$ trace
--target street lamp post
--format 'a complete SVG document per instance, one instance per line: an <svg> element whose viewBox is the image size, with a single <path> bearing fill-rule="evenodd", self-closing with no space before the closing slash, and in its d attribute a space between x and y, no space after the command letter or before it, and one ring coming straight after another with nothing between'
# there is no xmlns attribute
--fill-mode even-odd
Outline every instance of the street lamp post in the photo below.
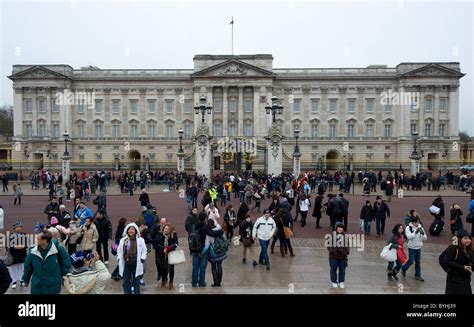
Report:
<svg viewBox="0 0 474 327"><path fill-rule="evenodd" d="M265 107L266 111L267 114L271 114L272 116L272 123L276 123L276 114L282 114L283 112L283 107L278 101L277 97L274 94L271 99L271 105L269 104Z"/></svg>
<svg viewBox="0 0 474 327"><path fill-rule="evenodd" d="M422 155L417 152L417 142L419 137L419 133L415 131L413 132L412 133L412 138L414 142L413 147L413 151L410 157L411 161L411 173L414 177L419 171L419 160L421 159Z"/></svg>
<svg viewBox="0 0 474 327"><path fill-rule="evenodd" d="M181 127L178 131L179 135L179 148L177 154L178 161L177 164L177 168L178 172L183 172L184 170L184 157L185 155L184 150L182 146L182 143L184 131Z"/></svg>
<svg viewBox="0 0 474 327"><path fill-rule="evenodd" d="M63 135L64 139L65 147L62 159L63 160L62 167L62 172L64 184L65 183L69 181L70 171L70 156L67 145L70 141L69 136L69 134L66 130Z"/></svg>
<svg viewBox="0 0 474 327"><path fill-rule="evenodd" d="M300 159L301 155L298 144L299 134L300 132L298 128L294 129L295 145L293 155L293 176L294 174L295 178L298 178L301 169L300 166Z"/></svg>
<svg viewBox="0 0 474 327"><path fill-rule="evenodd" d="M206 104L207 100L205 96L206 95L201 95L200 100L200 102L196 104L194 108L195 110L195 114L197 115L201 113L202 117L201 119L201 123L204 124L205 122L205 115L207 111L207 114L211 114L212 110L212 107L209 102L206 106Z"/></svg>

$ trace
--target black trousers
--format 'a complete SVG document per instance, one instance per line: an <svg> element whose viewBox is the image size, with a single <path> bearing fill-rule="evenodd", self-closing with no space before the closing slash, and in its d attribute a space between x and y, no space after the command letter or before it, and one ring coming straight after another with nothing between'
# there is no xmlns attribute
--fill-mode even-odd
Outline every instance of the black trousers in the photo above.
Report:
<svg viewBox="0 0 474 327"><path fill-rule="evenodd" d="M71 255L75 253L77 248L77 244L75 243L71 244L68 244L68 254Z"/></svg>
<svg viewBox="0 0 474 327"><path fill-rule="evenodd" d="M14 205L16 205L18 199L18 204L21 205L21 197L15 197L14 201Z"/></svg>
<svg viewBox="0 0 474 327"><path fill-rule="evenodd" d="M99 255L102 261L108 261L109 259L108 240L109 239L99 239L96 243L96 248ZM102 248L104 250L104 254L102 257Z"/></svg>
<svg viewBox="0 0 474 327"><path fill-rule="evenodd" d="M222 265L222 261L218 261L220 262L211 262L211 266L214 283L214 284L219 285L220 285L222 281L223 271Z"/></svg>

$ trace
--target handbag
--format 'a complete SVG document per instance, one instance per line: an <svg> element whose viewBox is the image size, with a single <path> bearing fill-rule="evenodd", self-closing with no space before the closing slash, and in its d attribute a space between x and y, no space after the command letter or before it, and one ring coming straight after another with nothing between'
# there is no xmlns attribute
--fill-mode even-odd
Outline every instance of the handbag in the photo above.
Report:
<svg viewBox="0 0 474 327"><path fill-rule="evenodd" d="M474 223L474 215L471 213L469 213L466 217L466 222L469 223Z"/></svg>
<svg viewBox="0 0 474 327"><path fill-rule="evenodd" d="M13 264L14 260L13 255L10 253L9 248L6 248L6 252L2 260L6 266L11 266Z"/></svg>
<svg viewBox="0 0 474 327"><path fill-rule="evenodd" d="M440 212L440 208L434 205L431 205L429 209L430 213L435 214L433 215L438 215Z"/></svg>
<svg viewBox="0 0 474 327"><path fill-rule="evenodd" d="M391 244L387 244L382 250L380 254L381 258L385 259L387 261L392 262L397 260L397 249L393 248L391 248Z"/></svg>
<svg viewBox="0 0 474 327"><path fill-rule="evenodd" d="M283 226L283 231L286 239L290 239L293 235L293 232L290 227L287 227L283 225L283 222L280 216L280 220Z"/></svg>
<svg viewBox="0 0 474 327"><path fill-rule="evenodd" d="M118 255L117 254L118 249L118 245L119 245L117 241L113 240L115 241L112 243L111 251L114 256Z"/></svg>
<svg viewBox="0 0 474 327"><path fill-rule="evenodd" d="M185 263L186 259L185 258L184 250L177 248L177 249L168 253L168 264L171 265L176 265L180 264Z"/></svg>

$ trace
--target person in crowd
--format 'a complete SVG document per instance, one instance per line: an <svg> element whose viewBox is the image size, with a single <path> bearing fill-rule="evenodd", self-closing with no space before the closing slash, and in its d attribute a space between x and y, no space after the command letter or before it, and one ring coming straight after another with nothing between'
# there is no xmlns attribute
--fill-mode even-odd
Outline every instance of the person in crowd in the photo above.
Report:
<svg viewBox="0 0 474 327"><path fill-rule="evenodd" d="M266 270L270 270L270 261L268 255L268 247L271 239L276 230L276 226L275 222L271 216L270 210L266 209L262 217L258 218L254 225L252 232L252 237L254 240L258 239L260 244L260 249L259 263L266 266Z"/></svg>
<svg viewBox="0 0 474 327"><path fill-rule="evenodd" d="M237 212L237 225L240 226L240 225L245 219L245 218L249 211L249 207L248 206L244 201L240 206Z"/></svg>
<svg viewBox="0 0 474 327"><path fill-rule="evenodd" d="M408 240L408 248L409 256L408 260L401 268L402 277L406 277L406 272L414 262L415 264L415 279L421 282L425 282L421 275L421 249L424 243L427 239L427 235L422 225L418 216L414 216L410 224L406 227L405 232L406 237Z"/></svg>
<svg viewBox="0 0 474 327"><path fill-rule="evenodd" d="M439 212L437 213L432 213L435 219L444 219L445 215L445 207L443 199L441 195L438 195L434 200L432 203L432 206L439 208Z"/></svg>
<svg viewBox="0 0 474 327"><path fill-rule="evenodd" d="M455 203L454 203L450 209L450 221L449 219L450 227L453 236L456 236L457 231L465 229L463 227L462 217L463 213L460 208L459 204Z"/></svg>
<svg viewBox="0 0 474 327"><path fill-rule="evenodd" d="M37 242L35 247L27 254L24 266L24 271L22 279L25 286L28 286L31 279L31 294L59 294L61 290L62 278L71 270L71 264L69 256L64 248L56 240L52 240L51 232L43 231L37 235Z"/></svg>
<svg viewBox="0 0 474 327"><path fill-rule="evenodd" d="M75 211L75 216L80 220L80 224L82 227L86 221L86 219L91 218L93 218L93 215L91 211L88 207L86 207L84 202L81 201L79 205L79 211L78 209L76 213Z"/></svg>
<svg viewBox="0 0 474 327"><path fill-rule="evenodd" d="M300 193L299 202L299 212L301 215L301 227L305 227L306 223L307 214L309 210L310 205L311 205L310 201L307 196L304 192L302 192Z"/></svg>
<svg viewBox="0 0 474 327"><path fill-rule="evenodd" d="M377 196L374 205L373 211L376 224L377 237L380 237L380 235L384 235L385 226L385 222L387 218L390 218L390 209L386 203L380 196Z"/></svg>
<svg viewBox="0 0 474 327"><path fill-rule="evenodd" d="M1 192L9 192L8 185L8 176L5 174L4 173L2 177L2 181L3 191Z"/></svg>
<svg viewBox="0 0 474 327"><path fill-rule="evenodd" d="M143 264L146 260L147 254L147 248L144 239L140 235L138 226L134 223L130 223L125 227L123 236L120 241L117 252L117 258L119 266L119 274L123 279L123 289L125 294L140 294L140 280L143 275Z"/></svg>
<svg viewBox="0 0 474 327"><path fill-rule="evenodd" d="M276 234L278 239L280 243L280 253L283 258L285 255L285 250L289 250L291 257L295 256L293 250L290 239L285 234L285 227L291 229L292 223L293 221L289 209L286 207L281 207L278 211L274 217L275 225L276 223Z"/></svg>
<svg viewBox="0 0 474 327"><path fill-rule="evenodd" d="M236 226L237 218L237 217L234 210L232 205L229 205L226 209L224 216L225 227L224 229L226 232L226 237L228 240L232 240L234 233L234 227Z"/></svg>
<svg viewBox="0 0 474 327"><path fill-rule="evenodd" d="M56 217L58 220L60 225L65 226L65 222L63 222L67 219L71 220L71 216L69 212L67 210L66 212L66 207L64 204L60 204L62 205L59 205L59 211Z"/></svg>
<svg viewBox="0 0 474 327"><path fill-rule="evenodd" d="M405 226L408 227L414 217L417 216L419 217L419 214L414 210L416 209L410 209L410 210L407 214L407 215L404 220Z"/></svg>
<svg viewBox="0 0 474 327"><path fill-rule="evenodd" d="M10 235L9 242L10 247L6 250L9 251L12 256L13 260L12 264L9 268L12 281L12 289L16 289L17 284L24 285L22 278L24 271L24 264L27 254L27 247L29 246L27 236L27 234L22 231L23 227L22 223L18 221L13 224L13 234Z"/></svg>
<svg viewBox="0 0 474 327"><path fill-rule="evenodd" d="M80 229L78 233L79 233L80 245L82 250L86 253L92 253L92 252L96 246L96 244L99 239L99 234L95 224L93 223L93 219L91 218L87 218L84 224Z"/></svg>
<svg viewBox="0 0 474 327"><path fill-rule="evenodd" d="M343 211L342 216L342 220L344 227L344 231L347 231L348 223L349 205L349 200L348 200L345 198L343 193L340 193L339 195L342 205Z"/></svg>
<svg viewBox="0 0 474 327"><path fill-rule="evenodd" d="M44 211L44 212L47 216L47 223L49 224L53 216L57 217L59 213L59 206L57 202L55 197L53 197L50 202L46 207Z"/></svg>
<svg viewBox="0 0 474 327"><path fill-rule="evenodd" d="M344 230L344 226L342 222L337 222L335 226L335 232L333 232L332 237L336 237L336 240L333 240L332 244L327 248L329 252L330 277L332 284L332 288L338 288L345 289L345 278L346 270L348 263L349 248L346 243L345 238Z"/></svg>
<svg viewBox="0 0 474 327"><path fill-rule="evenodd" d="M227 244L227 240L222 236L223 235L214 237L206 234L206 236L203 249L202 254L206 253L211 263L212 274L214 283L210 286L215 287L221 287L222 280L223 276L223 271L222 262L226 259L227 255L227 248L222 249L222 244ZM212 219L208 219L207 222L208 228L215 232L221 230L221 226Z"/></svg>
<svg viewBox="0 0 474 327"><path fill-rule="evenodd" d="M126 227L127 219L123 217L119 219L116 231L115 232L113 249L112 250L112 254L117 257L118 246L122 237L124 233L125 225ZM119 267L118 262L116 267L112 273L112 279L113 279L117 281L121 279L121 277L119 274Z"/></svg>
<svg viewBox="0 0 474 327"><path fill-rule="evenodd" d="M0 295L1 295L5 294L9 287L12 281L8 268L5 264L3 260L0 259Z"/></svg>
<svg viewBox="0 0 474 327"><path fill-rule="evenodd" d="M21 205L21 199L22 201L23 192L20 183L16 183L18 184L14 184L14 204L15 206L18 200L18 205Z"/></svg>
<svg viewBox="0 0 474 327"><path fill-rule="evenodd" d="M244 220L241 224L239 228L240 241L241 239L243 246L243 257L242 262L245 264L247 261L247 253L251 254L250 255L251 260L252 259L254 258L254 246L253 248L254 241L252 238L253 223L252 223L250 215L247 215ZM253 263L254 267L258 265L257 261L253 259Z"/></svg>
<svg viewBox="0 0 474 327"><path fill-rule="evenodd" d="M109 257L109 242L112 238L112 226L110 220L107 218L104 210L100 209L97 213L96 218L94 222L99 236L96 245L97 252L99 255L101 261L106 265L108 265Z"/></svg>
<svg viewBox="0 0 474 327"><path fill-rule="evenodd" d="M162 274L161 275L161 286L162 288L166 287L167 282L169 290L174 290L173 280L174 282L174 265L170 265L168 262L168 254L176 249L179 245L178 241L178 237L176 232L171 224L167 223L163 228L162 232L157 233L157 238L153 240L157 253L158 259L158 263L161 267Z"/></svg>
<svg viewBox="0 0 474 327"><path fill-rule="evenodd" d="M472 238L466 230L459 230L456 237L456 242L454 242L445 250L446 254L445 260L446 262L447 275L445 293L446 295L457 294L472 294L471 281L472 269L474 262L474 252L472 244ZM441 255L440 257L440 264L441 262Z"/></svg>
<svg viewBox="0 0 474 327"><path fill-rule="evenodd" d="M371 223L373 219L374 213L373 208L371 203L368 199L365 203L365 205L361 208L360 219L363 223L363 228L365 235L369 236L371 232Z"/></svg>
<svg viewBox="0 0 474 327"><path fill-rule="evenodd" d="M111 275L104 263L101 261L100 256L97 252L85 254L84 252L80 251L72 254L70 257L72 265L72 272L67 274L63 279L66 290L71 294L103 294L105 289L107 286L110 279Z"/></svg>
<svg viewBox="0 0 474 327"><path fill-rule="evenodd" d="M139 199L141 207L142 207L142 211L145 211L150 203L149 195L148 194L145 189L142 189Z"/></svg>
<svg viewBox="0 0 474 327"><path fill-rule="evenodd" d="M315 219L316 217L316 229L320 229L322 228L320 225L320 221L322 217L323 209L323 194L320 193L319 192L314 201L314 206L312 215Z"/></svg>
<svg viewBox="0 0 474 327"><path fill-rule="evenodd" d="M392 261L388 262L387 271L387 277L390 282L394 280L398 282L399 280L397 275L401 268L403 264L407 261L407 257L404 248L404 239L405 241L404 232L404 228L402 224L396 224L392 230L392 232L388 239L387 244L391 244L391 249L397 249L397 257L396 261Z"/></svg>
<svg viewBox="0 0 474 327"><path fill-rule="evenodd" d="M205 212L207 213L208 219L213 219L217 223L219 218L220 218L219 210L215 207L214 202L210 202L205 208Z"/></svg>

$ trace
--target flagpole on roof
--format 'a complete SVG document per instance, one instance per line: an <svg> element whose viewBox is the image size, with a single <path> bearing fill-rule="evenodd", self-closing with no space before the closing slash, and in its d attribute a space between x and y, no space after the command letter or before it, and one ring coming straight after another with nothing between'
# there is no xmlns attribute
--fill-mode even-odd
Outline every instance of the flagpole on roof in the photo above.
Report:
<svg viewBox="0 0 474 327"><path fill-rule="evenodd" d="M231 28L231 53L233 57L234 54L234 48L233 33L233 29L234 25L233 16L230 23L232 25Z"/></svg>

